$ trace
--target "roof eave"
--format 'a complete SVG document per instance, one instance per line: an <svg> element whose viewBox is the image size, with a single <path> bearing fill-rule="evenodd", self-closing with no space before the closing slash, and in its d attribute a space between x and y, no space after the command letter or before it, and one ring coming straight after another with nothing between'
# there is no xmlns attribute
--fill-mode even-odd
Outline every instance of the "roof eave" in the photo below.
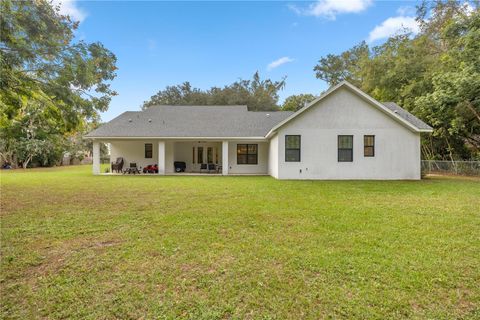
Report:
<svg viewBox="0 0 480 320"><path fill-rule="evenodd" d="M304 112L320 101L324 99L332 93L341 87L345 86L363 98L379 108L379 109L392 117L405 126L411 130L415 132L432 132L427 129L420 129L408 121L404 119L394 112L370 96L348 82L347 81L343 81L338 84L330 88L324 93L319 97L311 102L307 105L296 112L289 117L272 128L266 136L267 138L271 136L274 132L284 125Z"/></svg>
<svg viewBox="0 0 480 320"><path fill-rule="evenodd" d="M164 140L199 140L197 139L206 140L266 140L266 136L258 136L236 137L203 137L199 136L195 137L175 137L153 136L96 136L84 136L83 139L102 140L130 140L139 139L149 140L153 139Z"/></svg>

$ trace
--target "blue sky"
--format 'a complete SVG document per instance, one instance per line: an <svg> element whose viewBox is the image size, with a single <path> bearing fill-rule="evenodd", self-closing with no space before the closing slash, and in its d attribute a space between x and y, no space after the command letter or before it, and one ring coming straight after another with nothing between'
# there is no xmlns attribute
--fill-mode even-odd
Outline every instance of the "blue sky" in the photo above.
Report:
<svg viewBox="0 0 480 320"><path fill-rule="evenodd" d="M81 21L76 37L89 42L100 41L117 56L119 69L111 87L120 94L113 98L109 110L102 114L102 120L107 121L127 110L138 110L143 102L165 86L190 81L192 85L203 89L229 84L241 78L249 79L257 69L263 78L267 77L276 80L286 75L287 86L280 94L281 102L289 95L303 93L319 94L328 87L326 83L315 78L313 68L319 59L329 53L339 53L364 40L377 45L403 26L415 31L417 27L413 19L416 2L356 0L322 0L310 2L280 2L276 1L260 2L205 2L111 1L71 1L62 3L62 11Z"/></svg>

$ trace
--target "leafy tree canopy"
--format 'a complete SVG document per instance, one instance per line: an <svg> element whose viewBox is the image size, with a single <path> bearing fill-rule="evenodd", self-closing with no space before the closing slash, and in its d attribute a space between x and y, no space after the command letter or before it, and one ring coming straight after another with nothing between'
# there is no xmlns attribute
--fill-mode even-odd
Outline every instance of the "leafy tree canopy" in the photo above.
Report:
<svg viewBox="0 0 480 320"><path fill-rule="evenodd" d="M297 95L294 95L287 97L283 104L281 108L284 111L296 111L300 109L310 102L314 100L315 96L311 94L301 94Z"/></svg>
<svg viewBox="0 0 480 320"><path fill-rule="evenodd" d="M202 90L197 88L193 88L189 82L174 86L169 86L160 91L143 104L143 109L147 108L154 105L247 105L250 111L270 111L279 109L278 102L279 97L277 93L285 87L285 77L279 81L273 81L269 79L262 80L257 71L253 76L251 80L240 80L233 83L222 88L217 87L213 87L207 90Z"/></svg>
<svg viewBox="0 0 480 320"><path fill-rule="evenodd" d="M394 101L434 127L433 135L425 138L423 145L423 155L428 158L457 159L480 158L480 14L478 4L453 1L426 2L417 8L417 20L422 30L417 35L399 34L390 38L381 45L371 48L366 44L362 43L338 55L328 55L320 60L314 68L317 78L324 80L333 85L343 80L347 80L371 95L380 101Z"/></svg>
<svg viewBox="0 0 480 320"><path fill-rule="evenodd" d="M49 145L57 145L56 141L85 127L88 121L98 121L98 112L107 110L111 97L116 94L107 83L115 77L116 65L116 57L100 43L86 43L82 41L74 42L74 31L79 24L68 17L60 14L59 7L46 0L26 1L1 0L0 5L0 74L0 133L1 137L0 154L4 161L26 165L37 155L46 151Z"/></svg>

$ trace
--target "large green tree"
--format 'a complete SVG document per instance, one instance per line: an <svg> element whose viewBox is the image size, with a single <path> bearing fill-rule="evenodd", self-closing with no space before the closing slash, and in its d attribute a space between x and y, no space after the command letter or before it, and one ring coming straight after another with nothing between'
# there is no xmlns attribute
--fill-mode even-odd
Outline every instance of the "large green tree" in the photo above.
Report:
<svg viewBox="0 0 480 320"><path fill-rule="evenodd" d="M98 121L98 112L107 110L112 95L116 95L107 82L115 77L116 57L100 43L89 43L74 40L74 32L79 24L67 16L61 15L59 7L46 0L22 1L1 0L0 5L1 18L0 23L0 128L0 154L3 160L14 164L19 163L25 166L36 156L52 151L52 146L58 147L58 141L62 141L64 136L85 128L87 121Z"/></svg>
<svg viewBox="0 0 480 320"><path fill-rule="evenodd" d="M314 100L315 96L311 94L299 94L297 95L292 95L286 98L281 108L284 111L296 111L302 108L307 104Z"/></svg>
<svg viewBox="0 0 480 320"><path fill-rule="evenodd" d="M341 53L340 55L329 54L325 57L322 57L314 68L317 78L325 81L331 85L335 85L343 80L347 80L353 83L361 81L359 77L363 61L369 57L369 47L364 41L350 49Z"/></svg>
<svg viewBox="0 0 480 320"><path fill-rule="evenodd" d="M364 42L338 55L330 55L321 59L314 69L318 78L324 80L333 85L343 80L351 82L380 101L394 101L434 127L433 135L424 137L422 150L425 158L457 159L480 158L480 67L479 7L477 3L466 4L462 2L452 1L423 2L417 9L417 20L420 26L420 31L417 35L403 34L393 36L380 45L370 49Z"/></svg>
<svg viewBox="0 0 480 320"><path fill-rule="evenodd" d="M145 101L142 108L144 109L154 105L247 105L250 111L270 111L279 109L278 101L279 97L277 93L285 87L285 78L278 81L274 81L269 79L262 80L257 71L250 80L240 80L233 83L222 88L218 87L213 87L207 90L202 90L197 88L193 88L189 82L174 86L168 86L153 96L147 101Z"/></svg>

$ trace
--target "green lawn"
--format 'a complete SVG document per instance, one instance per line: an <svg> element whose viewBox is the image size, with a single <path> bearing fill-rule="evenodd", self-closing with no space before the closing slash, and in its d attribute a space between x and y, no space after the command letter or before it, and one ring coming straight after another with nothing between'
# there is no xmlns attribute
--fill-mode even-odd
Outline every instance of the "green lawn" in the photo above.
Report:
<svg viewBox="0 0 480 320"><path fill-rule="evenodd" d="M392 182L358 181L279 181L269 177L194 177L92 176L90 166L1 172L1 318L103 319L124 318L256 319L381 318L480 318L480 180L471 178L431 178L421 181Z"/></svg>

